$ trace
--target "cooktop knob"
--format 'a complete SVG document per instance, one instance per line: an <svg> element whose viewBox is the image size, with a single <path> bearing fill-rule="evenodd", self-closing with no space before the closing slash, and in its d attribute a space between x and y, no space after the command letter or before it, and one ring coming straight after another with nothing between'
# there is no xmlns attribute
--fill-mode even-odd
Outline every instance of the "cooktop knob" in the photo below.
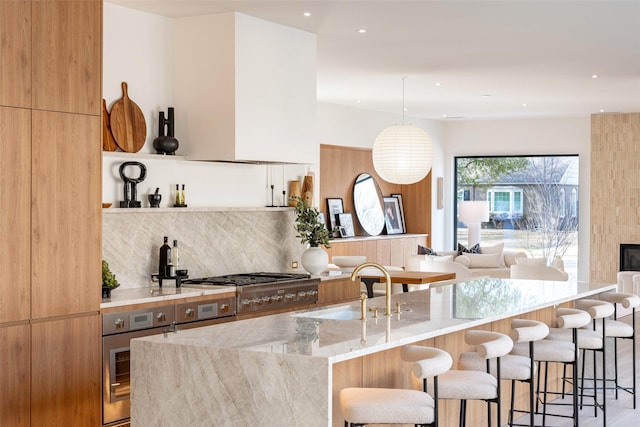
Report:
<svg viewBox="0 0 640 427"><path fill-rule="evenodd" d="M114 321L114 325L116 329L119 329L124 328L124 319L120 318L116 318Z"/></svg>
<svg viewBox="0 0 640 427"><path fill-rule="evenodd" d="M166 317L164 313L162 312L158 312L156 315L156 320L160 322L165 321L166 319Z"/></svg>
<svg viewBox="0 0 640 427"><path fill-rule="evenodd" d="M185 311L185 316L186 318L190 318L194 317L195 312L194 309L190 308L187 308Z"/></svg>
<svg viewBox="0 0 640 427"><path fill-rule="evenodd" d="M251 305L251 301L250 300L245 298L241 300L241 304L245 307L247 307Z"/></svg>

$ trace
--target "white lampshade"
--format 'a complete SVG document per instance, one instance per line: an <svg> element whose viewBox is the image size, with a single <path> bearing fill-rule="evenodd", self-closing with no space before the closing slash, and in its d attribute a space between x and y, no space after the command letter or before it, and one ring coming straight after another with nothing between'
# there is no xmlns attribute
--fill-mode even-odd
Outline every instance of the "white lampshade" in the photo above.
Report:
<svg viewBox="0 0 640 427"><path fill-rule="evenodd" d="M459 204L459 212L458 219L465 223L480 223L489 221L489 205L488 201L461 201Z"/></svg>
<svg viewBox="0 0 640 427"><path fill-rule="evenodd" d="M378 175L385 181L396 184L413 184L427 176L431 169L433 152L431 139L422 129L411 125L396 125L384 129L377 137L372 150L373 165Z"/></svg>

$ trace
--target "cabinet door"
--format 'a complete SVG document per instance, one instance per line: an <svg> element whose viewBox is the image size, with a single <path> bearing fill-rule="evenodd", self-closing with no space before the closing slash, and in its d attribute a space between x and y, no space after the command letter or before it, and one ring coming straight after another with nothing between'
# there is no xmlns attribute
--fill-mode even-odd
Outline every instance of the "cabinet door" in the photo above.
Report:
<svg viewBox="0 0 640 427"><path fill-rule="evenodd" d="M37 318L94 311L98 311L101 298L101 175L100 117L33 110L32 121L32 256L31 279L32 318Z"/></svg>
<svg viewBox="0 0 640 427"><path fill-rule="evenodd" d="M36 109L99 115L101 108L101 32L102 0L51 0L33 2L32 20L33 46L33 84L32 106Z"/></svg>
<svg viewBox="0 0 640 427"><path fill-rule="evenodd" d="M25 427L30 425L30 325L25 323L21 325L0 327L0 384L0 426Z"/></svg>
<svg viewBox="0 0 640 427"><path fill-rule="evenodd" d="M77 317L51 321L37 322L32 324L32 354L31 358L32 368L32 426L101 426L101 323L99 314L89 316Z"/></svg>
<svg viewBox="0 0 640 427"><path fill-rule="evenodd" d="M31 103L31 0L17 1L0 1L0 59L0 105L29 108Z"/></svg>
<svg viewBox="0 0 640 427"><path fill-rule="evenodd" d="M31 143L30 139L31 111L23 109L0 107L0 239L3 243L0 248L0 323L28 319L30 314L30 303L29 299L30 289L30 235Z"/></svg>

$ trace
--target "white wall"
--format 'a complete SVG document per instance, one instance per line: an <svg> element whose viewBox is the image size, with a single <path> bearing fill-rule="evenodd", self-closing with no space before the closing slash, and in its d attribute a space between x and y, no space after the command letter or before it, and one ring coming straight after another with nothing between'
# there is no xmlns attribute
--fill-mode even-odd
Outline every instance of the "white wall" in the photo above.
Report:
<svg viewBox="0 0 640 427"><path fill-rule="evenodd" d="M452 216L454 199L453 194L454 168L454 156L482 155L579 154L579 215L580 221L578 237L579 245L578 260L589 260L590 199L590 117L579 118L477 121L446 122L444 136L446 142L444 154L445 209L444 221L441 229L446 230L445 237L446 248L453 248L453 227ZM589 274L588 262L578 262L578 280L588 280ZM433 230L438 230L433 223Z"/></svg>
<svg viewBox="0 0 640 427"><path fill-rule="evenodd" d="M317 174L317 163L309 165L278 165L274 166L167 160L136 155L105 154L103 164L103 202L111 202L116 208L123 197L123 185L118 173L119 165L125 161L138 161L146 165L148 170L147 178L138 187L139 199L147 208L146 195L158 188L163 196L161 207L172 206L175 184L185 184L187 191L187 205L197 207L263 206L272 204L270 184L274 183L275 205L281 204L283 186L288 192L288 180L301 180L306 173ZM174 98L172 91L172 23L171 19L104 2L103 47L103 94L109 110L114 102L122 97L121 83L127 81L129 97L142 109L147 123L147 139L140 153L154 154L153 141L158 135L158 120L159 112L173 106ZM184 150L186 140L181 141L181 128L176 126L175 135ZM319 151L316 144L311 148L319 158ZM316 204L319 183L316 178ZM176 115L183 113L176 110ZM177 154L182 154L179 147Z"/></svg>

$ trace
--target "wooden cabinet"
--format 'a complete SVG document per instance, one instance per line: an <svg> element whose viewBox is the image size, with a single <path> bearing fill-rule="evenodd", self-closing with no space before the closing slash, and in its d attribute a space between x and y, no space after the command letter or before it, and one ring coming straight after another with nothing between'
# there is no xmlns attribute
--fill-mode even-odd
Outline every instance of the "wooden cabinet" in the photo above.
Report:
<svg viewBox="0 0 640 427"><path fill-rule="evenodd" d="M31 412L32 426L101 426L101 322L99 313L94 315L74 317L57 320L50 320L32 323L32 350L31 359L32 371Z"/></svg>
<svg viewBox="0 0 640 427"><path fill-rule="evenodd" d="M101 299L101 230L100 117L33 110L32 156L33 182L32 209L32 318L39 318L94 311L98 312Z"/></svg>
<svg viewBox="0 0 640 427"><path fill-rule="evenodd" d="M376 262L385 266L391 266L404 267L406 257L412 254L416 254L418 245L427 246L427 236L422 234L409 235L383 236L338 240L331 240L331 248L326 249L331 262L331 256L348 255L359 255L366 256L368 262Z"/></svg>
<svg viewBox="0 0 640 427"><path fill-rule="evenodd" d="M318 306L327 305L356 300L360 297L360 282L358 281L354 282L348 278L340 278L342 279L324 280L320 283L318 290Z"/></svg>
<svg viewBox="0 0 640 427"><path fill-rule="evenodd" d="M38 426L101 425L101 326L99 311L100 300L101 216L101 139L100 116L101 86L101 0L71 0L23 1L0 1L0 104L17 108L0 107L0 237L3 243L0 253L0 426Z"/></svg>
<svg viewBox="0 0 640 427"><path fill-rule="evenodd" d="M30 383L30 326L27 322L19 325L0 327L0 426L25 427L30 425L30 396L31 392Z"/></svg>
<svg viewBox="0 0 640 427"><path fill-rule="evenodd" d="M28 108L31 104L31 0L15 1L0 1L0 101L0 105Z"/></svg>
<svg viewBox="0 0 640 427"><path fill-rule="evenodd" d="M31 153L30 144L31 112L25 109L0 107L0 139L2 145L0 159L0 237L4 243L0 247L0 283L4 283L0 292L0 323L30 319L30 276L31 254L30 234L31 184Z"/></svg>
<svg viewBox="0 0 640 427"><path fill-rule="evenodd" d="M32 48L33 78L32 105L34 109L70 112L84 114L99 115L101 110L102 22L102 0L51 0L49 1L34 1L32 5Z"/></svg>
<svg viewBox="0 0 640 427"><path fill-rule="evenodd" d="M173 82L177 125L189 139L185 144L186 155L193 160L262 161L298 163L317 163L317 151L314 134L316 101L316 36L311 33L236 13L181 18L174 23L174 77Z"/></svg>

